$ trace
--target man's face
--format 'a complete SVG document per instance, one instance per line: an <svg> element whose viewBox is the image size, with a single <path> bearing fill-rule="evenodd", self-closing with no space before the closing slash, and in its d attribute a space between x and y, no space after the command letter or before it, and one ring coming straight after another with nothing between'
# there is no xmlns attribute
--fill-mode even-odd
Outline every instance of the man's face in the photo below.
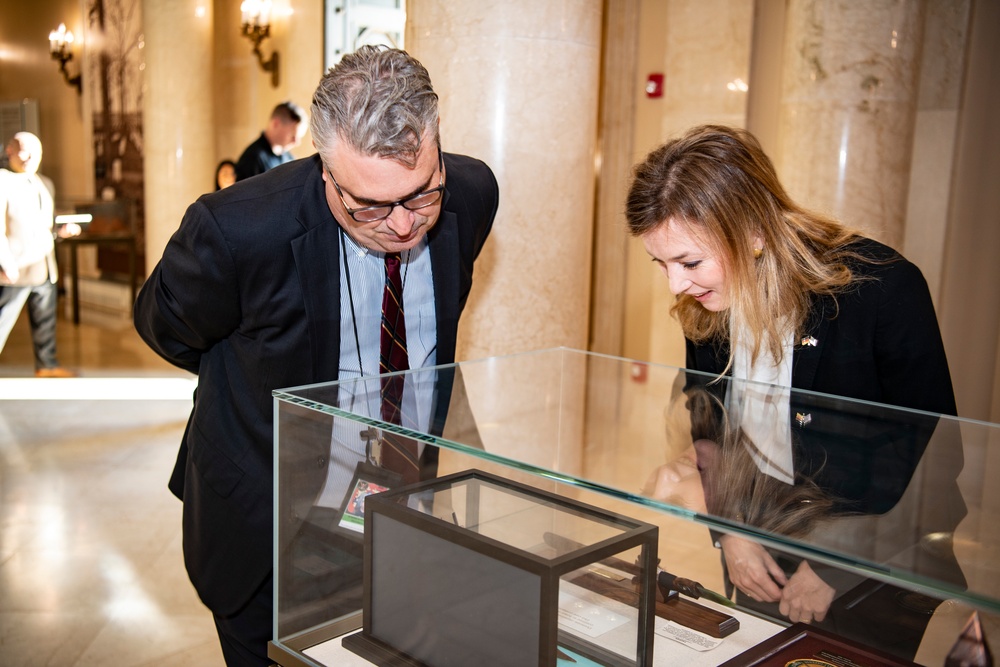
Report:
<svg viewBox="0 0 1000 667"><path fill-rule="evenodd" d="M278 120L276 124L276 133L277 145L281 147L283 152L289 152L300 144L301 140L305 133L306 127L302 122L284 121Z"/></svg>
<svg viewBox="0 0 1000 667"><path fill-rule="evenodd" d="M18 135L8 143L6 150L9 160L10 169L15 172L33 174L37 172L42 158L42 148L40 142L30 137Z"/></svg>
<svg viewBox="0 0 1000 667"><path fill-rule="evenodd" d="M343 229L360 245L370 249L386 252L398 252L415 247L437 221L441 211L443 196L434 204L412 211L400 205L394 206L388 218L365 224L354 220L345 208L345 204L352 209L396 202L437 187L444 177L443 166L439 169L438 149L434 139L424 136L414 169L391 159L362 155L342 141L337 141L326 160L326 169L323 173L328 204L334 216ZM343 202L334 185L331 173L343 194Z"/></svg>

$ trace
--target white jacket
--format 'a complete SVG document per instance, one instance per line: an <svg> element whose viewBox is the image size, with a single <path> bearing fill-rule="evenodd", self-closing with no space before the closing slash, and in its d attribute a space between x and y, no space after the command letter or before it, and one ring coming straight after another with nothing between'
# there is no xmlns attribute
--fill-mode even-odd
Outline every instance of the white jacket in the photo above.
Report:
<svg viewBox="0 0 1000 667"><path fill-rule="evenodd" d="M38 285L48 281L55 282L57 276L54 253L54 240L53 233L54 209L51 180L37 174L18 173L0 168L0 219L3 225L3 233L0 237L0 267L6 272L15 267L19 272L18 280L11 283L4 274L0 274L0 284L13 284L21 286Z"/></svg>

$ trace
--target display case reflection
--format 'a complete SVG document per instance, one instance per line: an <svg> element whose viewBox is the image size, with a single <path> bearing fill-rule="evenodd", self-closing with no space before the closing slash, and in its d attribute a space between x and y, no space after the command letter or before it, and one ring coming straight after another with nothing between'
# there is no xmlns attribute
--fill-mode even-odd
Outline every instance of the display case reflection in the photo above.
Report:
<svg viewBox="0 0 1000 667"><path fill-rule="evenodd" d="M711 536L720 552L727 593L743 608L752 609L781 621L811 623L909 660L915 654L931 616L942 600L883 582L876 578L903 563L908 571L963 589L966 581L953 552L951 536L966 512L956 481L962 465L958 425L930 414L888 410L883 407L766 385L690 375L680 395L690 420L690 445L677 457L654 470L642 491L648 496L722 520ZM871 578L781 549L767 547L726 528L743 526L777 536L836 547L839 542L851 542L860 565L876 575ZM933 436L952 455L926 463L924 455ZM876 548L871 536L886 534L886 526L892 526L891 545L887 550L884 538ZM922 484L910 486L919 466ZM871 543L867 553L855 545Z"/></svg>

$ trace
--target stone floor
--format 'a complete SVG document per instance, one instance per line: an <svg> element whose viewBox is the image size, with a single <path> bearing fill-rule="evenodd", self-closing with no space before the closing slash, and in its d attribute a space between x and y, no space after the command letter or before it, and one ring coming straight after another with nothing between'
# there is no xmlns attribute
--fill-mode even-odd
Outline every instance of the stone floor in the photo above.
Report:
<svg viewBox="0 0 1000 667"><path fill-rule="evenodd" d="M174 369L150 352L127 323L114 327L58 322L58 344L61 364L78 372L80 379L35 379L27 317L23 314L0 357L0 665L79 667L104 664L119 667L197 665L207 667L224 666L211 615L197 597L184 571L181 550L181 504L165 488L188 413L194 377Z"/></svg>

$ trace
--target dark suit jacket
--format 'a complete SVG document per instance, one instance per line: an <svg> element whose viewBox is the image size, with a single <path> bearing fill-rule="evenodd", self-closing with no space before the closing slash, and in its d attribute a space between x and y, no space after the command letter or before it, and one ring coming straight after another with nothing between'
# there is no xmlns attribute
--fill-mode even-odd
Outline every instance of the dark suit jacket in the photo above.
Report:
<svg viewBox="0 0 1000 667"><path fill-rule="evenodd" d="M270 572L272 564L273 389L337 380L341 332L338 226L326 202L319 157L315 156L283 165L253 179L203 197L191 205L137 299L134 313L135 327L146 342L168 361L199 376L194 404L170 487L184 502L184 554L190 577L206 606L222 616L240 609ZM429 235L437 319L437 363L446 365L454 360L458 322L471 288L474 263L490 232L498 204L498 185L488 166L470 157L444 154L448 177L441 216Z"/></svg>
<svg viewBox="0 0 1000 667"><path fill-rule="evenodd" d="M873 513L888 512L902 494L938 422L935 416L887 410L883 407L837 400L841 397L955 416L956 406L946 356L929 290L920 270L889 247L866 238L856 243L857 254L874 259L874 263L855 260L850 265L857 279L848 292L836 296L815 298L804 331L797 333L793 359L792 388L822 393L795 392L790 402L796 471L812 477L825 489L846 502L846 510ZM728 343L698 345L687 341L687 368L718 375L725 367L729 352ZM960 442L955 444L954 465L961 470L962 454ZM811 421L804 425L794 422L796 414L808 415ZM807 335L816 340L815 346L798 342Z"/></svg>
<svg viewBox="0 0 1000 667"><path fill-rule="evenodd" d="M243 151L236 163L236 176L237 182L263 173L282 164L292 161L295 157L290 153L284 153L280 155L275 155L269 142L263 132L260 136Z"/></svg>

